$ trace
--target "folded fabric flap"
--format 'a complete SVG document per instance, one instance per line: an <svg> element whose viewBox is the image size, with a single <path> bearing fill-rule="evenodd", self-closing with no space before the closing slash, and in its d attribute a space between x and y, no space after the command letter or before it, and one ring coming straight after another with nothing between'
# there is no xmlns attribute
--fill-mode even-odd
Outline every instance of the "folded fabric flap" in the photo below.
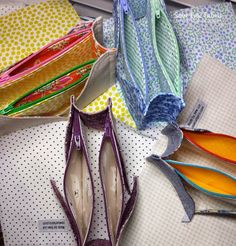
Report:
<svg viewBox="0 0 236 246"><path fill-rule="evenodd" d="M115 81L115 76L116 54L116 50L114 49L108 51L104 54L100 56L92 68L90 75L84 88L82 92L81 91L81 95L78 99L77 98L75 103L78 108L82 109L85 107L100 95L103 93L112 86L114 85Z"/></svg>
<svg viewBox="0 0 236 246"><path fill-rule="evenodd" d="M52 188L55 194L63 209L67 217L76 240L77 246L82 246L80 235L80 233L77 225L73 215L64 198L56 185L56 182L54 180L50 180Z"/></svg>
<svg viewBox="0 0 236 246"><path fill-rule="evenodd" d="M192 219L194 215L195 211L195 204L193 200L189 194L186 190L180 178L173 168L167 163L159 157L153 155L149 157L146 160L158 166L162 172L166 177L172 184L176 191L180 200L181 201L184 208L187 216L187 220L183 222L190 222Z"/></svg>
<svg viewBox="0 0 236 246"><path fill-rule="evenodd" d="M161 93L155 97L152 101L145 101L141 92L134 84L134 86L125 80L126 81L120 80L121 85L123 90L125 101L130 113L134 120L138 129L142 130L149 127L152 127L156 121L162 122L166 122L170 123L175 122L178 115L181 111L184 106L184 102L183 102L182 98L177 97L172 94L167 94ZM132 91L132 93L129 92Z"/></svg>
<svg viewBox="0 0 236 246"><path fill-rule="evenodd" d="M123 2L128 1L128 3L129 7L133 14L135 19L137 20L145 16L147 11L147 0L122 0Z"/></svg>
<svg viewBox="0 0 236 246"><path fill-rule="evenodd" d="M146 105L146 108L143 119L142 126L144 128L151 126L157 121L170 123L175 122L184 105L182 98L175 96L172 94L159 93L153 100Z"/></svg>
<svg viewBox="0 0 236 246"><path fill-rule="evenodd" d="M96 17L96 24L92 30L95 40L101 45L103 45L103 19L102 17L98 17L97 19Z"/></svg>
<svg viewBox="0 0 236 246"><path fill-rule="evenodd" d="M119 242L121 234L125 226L133 212L135 205L135 204L137 200L138 184L138 178L136 177L134 177L133 188L128 201L125 206L125 208L122 215L118 229L117 234L117 242Z"/></svg>
<svg viewBox="0 0 236 246"><path fill-rule="evenodd" d="M87 113L80 110L77 106L75 101L72 105L72 114L73 116L73 111L75 115L80 118L81 122L88 127L91 127L97 129L101 131L104 131L104 127L107 120L111 104L107 104L109 105L104 109L95 113Z"/></svg>
<svg viewBox="0 0 236 246"><path fill-rule="evenodd" d="M162 154L161 155L162 158L164 158L171 155L176 151L178 150L182 142L183 138L183 134L181 130L176 123L170 123L163 129L161 133L167 137L168 138L168 142L167 147L164 153Z"/></svg>

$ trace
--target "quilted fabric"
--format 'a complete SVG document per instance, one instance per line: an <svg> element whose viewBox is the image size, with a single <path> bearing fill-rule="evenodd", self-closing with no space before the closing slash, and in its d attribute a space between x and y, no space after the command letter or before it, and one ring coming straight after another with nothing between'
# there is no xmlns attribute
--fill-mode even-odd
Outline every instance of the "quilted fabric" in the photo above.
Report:
<svg viewBox="0 0 236 246"><path fill-rule="evenodd" d="M226 65L233 69L236 69L236 18L231 3L221 3L217 4L202 6L175 11L170 14L170 18L176 33L179 42L181 58L181 77L186 90L187 85L196 69L197 65L204 54L208 54L217 59Z"/></svg>
<svg viewBox="0 0 236 246"><path fill-rule="evenodd" d="M161 61L159 54L157 54L159 48L157 43L153 44L152 35L157 35L153 28L156 25L151 25L156 16L152 11L157 11L151 4L149 0L145 1L146 4L139 5L139 0L134 2L116 1L114 14L115 24L115 31L116 39L115 43L118 49L117 66L117 79L121 85L122 93L130 113L139 129L143 129L148 127L159 121L171 122L175 121L183 106L183 102L181 92L173 90L171 85L172 81L168 80L167 75L168 73ZM156 6L161 12L165 17L165 10L162 10L162 3ZM146 11L142 11L145 6L147 6ZM167 17L164 21L168 22ZM154 50L154 45L157 48Z"/></svg>
<svg viewBox="0 0 236 246"><path fill-rule="evenodd" d="M224 64L233 69L236 69L236 50L235 46L236 42L236 21L232 6L230 3L221 3L210 5L202 6L175 11L170 13L169 16L177 37L180 49L180 58L181 63L180 70L180 76L183 83L184 90L186 90L187 85L196 69L199 62L204 53L207 53L220 61ZM114 39L114 23L113 19L109 19L104 24L104 43L108 46L114 47L115 42ZM116 88L122 99L124 99L119 83L117 83Z"/></svg>
<svg viewBox="0 0 236 246"><path fill-rule="evenodd" d="M112 98L113 102L118 102L113 105L113 113L115 117L132 127L137 127L127 108L124 96L119 82L111 88L101 96L92 102L89 106L84 109L85 112L94 112L99 111L104 109L108 97ZM114 20L115 19L111 18L104 21L104 43L105 47L110 47L110 48L115 46L114 31ZM169 45L164 45L166 36L170 38L170 34L164 30L170 26L162 18L157 21L158 25L156 27L162 30L163 35L159 35L157 40L158 42L157 46L158 46L160 53L165 53L165 50L171 50ZM144 69L142 63L138 63L139 59L131 59L131 64L131 65L135 71L134 75L136 78L137 83L141 86L143 91L146 91L142 84L142 82L145 78L143 73L138 73ZM144 49L146 56L146 60L147 64L149 64L148 68L150 76L154 81L156 76L154 64L158 66L153 55L150 51L150 46L144 47ZM174 57L163 61L168 64L169 69L168 70L168 75L172 81L176 75L174 69L173 60L178 58ZM124 57L123 58L119 52L118 54L118 66L117 68L120 74L125 78ZM148 36L144 33L142 36L142 41L151 43L152 42ZM144 29L147 24L147 20L141 19L143 20L139 20L140 27ZM164 2L160 0L160 4L162 8L164 13L166 13ZM129 38L133 38L133 42L137 44L137 38L134 34ZM133 43L128 43L130 49L133 50ZM154 92L156 88L150 87L150 93ZM164 54L160 54L161 57L169 57ZM138 53L135 53L136 55L140 57ZM135 60L136 64L132 62L134 60ZM168 65L164 64L166 68ZM132 27L130 31L132 33ZM135 108L132 110L136 110ZM160 32L157 33L160 34ZM139 74L139 77L137 75Z"/></svg>
<svg viewBox="0 0 236 246"><path fill-rule="evenodd" d="M76 25L79 20L78 16L71 5L69 4L67 0L49 0L47 1L32 5L18 10L9 14L0 17L0 27L1 25L0 34L1 38L0 40L1 54L0 71L10 66L34 52L49 42L65 35L72 27Z"/></svg>

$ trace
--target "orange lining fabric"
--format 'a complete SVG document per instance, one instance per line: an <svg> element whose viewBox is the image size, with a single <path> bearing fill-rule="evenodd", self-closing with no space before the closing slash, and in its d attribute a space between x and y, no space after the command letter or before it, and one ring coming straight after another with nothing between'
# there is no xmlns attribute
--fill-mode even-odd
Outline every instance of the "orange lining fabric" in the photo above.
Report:
<svg viewBox="0 0 236 246"><path fill-rule="evenodd" d="M180 165L170 164L192 182L198 186L208 191L222 194L227 195L231 195L236 196L236 181L231 178L230 178L222 173L208 169L200 167L199 167Z"/></svg>
<svg viewBox="0 0 236 246"><path fill-rule="evenodd" d="M207 132L198 132L183 130L184 137L190 142L205 151L226 161L228 161L236 164L236 138L226 135Z"/></svg>

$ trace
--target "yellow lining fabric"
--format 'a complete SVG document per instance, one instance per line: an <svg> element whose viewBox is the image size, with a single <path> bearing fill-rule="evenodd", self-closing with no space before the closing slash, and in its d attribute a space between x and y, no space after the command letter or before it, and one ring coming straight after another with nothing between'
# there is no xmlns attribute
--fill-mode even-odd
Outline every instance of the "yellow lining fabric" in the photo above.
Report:
<svg viewBox="0 0 236 246"><path fill-rule="evenodd" d="M220 193L221 194L228 195L232 195L236 196L236 181L222 174L208 169L200 168L192 166L185 166L181 165L171 164L171 165L185 176L192 182L198 186L210 192Z"/></svg>
<svg viewBox="0 0 236 246"><path fill-rule="evenodd" d="M236 139L232 138L228 136L221 135L217 135L205 133L193 132L187 131L189 132L184 131L185 136L191 140L196 144L208 151L223 158L236 162Z"/></svg>

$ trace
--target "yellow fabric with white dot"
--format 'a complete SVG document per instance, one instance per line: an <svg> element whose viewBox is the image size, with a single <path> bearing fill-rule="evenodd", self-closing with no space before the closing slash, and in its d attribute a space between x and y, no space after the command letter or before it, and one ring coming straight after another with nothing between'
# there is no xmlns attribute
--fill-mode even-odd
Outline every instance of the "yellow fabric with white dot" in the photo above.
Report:
<svg viewBox="0 0 236 246"><path fill-rule="evenodd" d="M69 30L77 24L79 20L79 17L71 5L67 0L50 0L23 8L4 16L0 16L0 71L10 66L31 54L32 53L38 51L41 47L54 40L67 34Z"/></svg>
<svg viewBox="0 0 236 246"><path fill-rule="evenodd" d="M112 98L112 111L114 116L121 121L130 126L134 128L136 128L136 126L129 112L119 94L117 90L115 85L114 85L103 94L97 98L90 104L86 107L85 107L83 111L88 113L92 113L104 110L107 105L107 102L108 98Z"/></svg>

